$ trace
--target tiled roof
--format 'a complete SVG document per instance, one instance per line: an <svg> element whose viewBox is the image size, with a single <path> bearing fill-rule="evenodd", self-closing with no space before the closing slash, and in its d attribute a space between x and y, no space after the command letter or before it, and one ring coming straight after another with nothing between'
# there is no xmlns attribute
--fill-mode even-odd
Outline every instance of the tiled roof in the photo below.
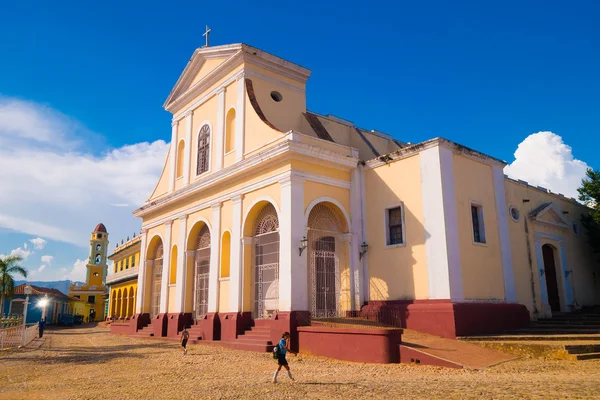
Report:
<svg viewBox="0 0 600 400"><path fill-rule="evenodd" d="M31 285L32 291L32 295L47 295L51 297L57 298L70 299L68 296L56 289L51 288L47 288ZM24 290L26 284L22 284L15 287L14 294L25 295Z"/></svg>
<svg viewBox="0 0 600 400"><path fill-rule="evenodd" d="M103 223L99 223L95 228L93 232L93 233L100 232L107 233L106 227L105 227Z"/></svg>
<svg viewBox="0 0 600 400"><path fill-rule="evenodd" d="M544 203L532 210L529 215L532 217L539 215L539 214L552 204L553 203L548 202L546 203Z"/></svg>

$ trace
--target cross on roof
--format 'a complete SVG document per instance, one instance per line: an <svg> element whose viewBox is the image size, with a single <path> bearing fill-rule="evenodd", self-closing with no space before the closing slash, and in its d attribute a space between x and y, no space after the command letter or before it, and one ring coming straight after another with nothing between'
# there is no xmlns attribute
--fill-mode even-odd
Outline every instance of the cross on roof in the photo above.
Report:
<svg viewBox="0 0 600 400"><path fill-rule="evenodd" d="M209 47L209 37L211 30L208 26L207 24L206 26L206 30L204 34L201 36L205 36L206 38L206 43L204 47Z"/></svg>

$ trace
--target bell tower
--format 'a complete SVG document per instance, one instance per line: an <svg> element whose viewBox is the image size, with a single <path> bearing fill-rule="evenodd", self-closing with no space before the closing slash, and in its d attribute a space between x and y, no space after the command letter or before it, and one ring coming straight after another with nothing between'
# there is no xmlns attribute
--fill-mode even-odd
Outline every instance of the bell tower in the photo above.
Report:
<svg viewBox="0 0 600 400"><path fill-rule="evenodd" d="M90 286L103 286L106 278L108 268L107 263L107 254L109 241L106 227L101 223L99 223L91 234L90 245L89 261L87 265L86 284Z"/></svg>

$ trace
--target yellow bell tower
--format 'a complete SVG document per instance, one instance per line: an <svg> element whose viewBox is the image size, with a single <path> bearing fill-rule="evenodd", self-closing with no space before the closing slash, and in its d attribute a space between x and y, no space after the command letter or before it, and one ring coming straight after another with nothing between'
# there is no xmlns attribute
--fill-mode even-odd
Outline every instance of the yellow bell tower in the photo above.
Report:
<svg viewBox="0 0 600 400"><path fill-rule="evenodd" d="M87 265L86 284L89 286L102 286L106 280L108 266L107 265L108 238L108 234L104 225L100 222L96 227L92 233L90 241L90 247L89 262Z"/></svg>

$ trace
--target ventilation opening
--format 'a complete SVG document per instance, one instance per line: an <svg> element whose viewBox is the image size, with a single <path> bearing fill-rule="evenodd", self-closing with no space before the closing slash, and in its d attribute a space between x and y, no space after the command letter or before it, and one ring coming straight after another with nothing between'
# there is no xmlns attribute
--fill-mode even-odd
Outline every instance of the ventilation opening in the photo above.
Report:
<svg viewBox="0 0 600 400"><path fill-rule="evenodd" d="M271 94L270 93L272 99L276 102L278 102L282 101L283 97L280 93L276 91L272 91Z"/></svg>

